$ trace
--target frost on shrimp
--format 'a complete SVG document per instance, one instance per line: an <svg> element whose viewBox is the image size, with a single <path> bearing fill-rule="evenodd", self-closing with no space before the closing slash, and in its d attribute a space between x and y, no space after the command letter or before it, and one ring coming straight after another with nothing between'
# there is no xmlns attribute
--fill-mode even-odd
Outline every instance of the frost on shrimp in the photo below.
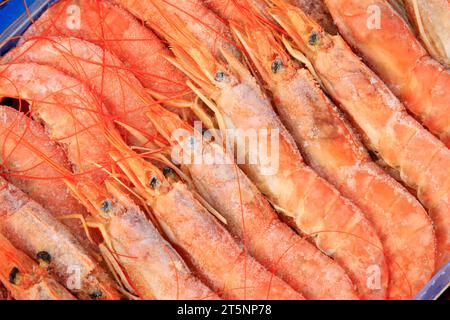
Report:
<svg viewBox="0 0 450 320"><path fill-rule="evenodd" d="M7 286L12 296L16 300L75 300L75 297L47 273L45 269L41 267L34 261L16 248L0 233L0 282Z"/></svg>
<svg viewBox="0 0 450 320"><path fill-rule="evenodd" d="M70 171L70 166L63 152L47 135L42 127L31 119L10 107L0 106L0 147L2 151L0 155L1 165L5 178L26 193L56 217L60 217L72 212L80 214L86 214L85 208L71 195L69 190L61 179L65 178L46 161L47 155L52 162L65 169ZM78 223L65 220L67 224L80 239L85 239L84 231Z"/></svg>
<svg viewBox="0 0 450 320"><path fill-rule="evenodd" d="M319 248L330 255L343 266L357 285L361 295L368 298L384 298L387 285L387 269L382 245L373 227L360 210L341 195L338 191L305 165L293 139L272 108L269 100L247 68L236 58L226 50L222 50L223 60L216 59L195 35L184 30L164 35L171 45L177 59L174 63L187 73L200 88L192 87L206 102L216 114L219 124L222 120L224 129L258 130L263 128L268 132L279 132L279 142L276 146L268 136L263 138L268 149L275 153L280 163L268 174L263 159L259 157L257 163L245 163L241 165L242 169L256 185L280 211L287 221L300 232L309 235ZM376 289L368 289L366 271L372 265L378 265L380 269L380 287ZM243 150L247 158L254 150Z"/></svg>
<svg viewBox="0 0 450 320"><path fill-rule="evenodd" d="M30 256L35 257L41 252L46 252L52 258L49 267L55 277L60 283L64 284L81 299L102 299L113 300L121 298L116 289L116 285L88 250L86 250L62 224L50 215L39 205L30 199L21 191L1 178L0 179L0 201L2 205L0 209L0 230L12 242L14 246L23 251ZM74 279L74 273L78 275Z"/></svg>
<svg viewBox="0 0 450 320"><path fill-rule="evenodd" d="M307 241L299 236L285 224L280 221L268 202L239 168L219 144L202 142L198 144L199 151L205 158L218 159L215 164L196 163L183 163L177 156L182 159L184 152L190 153L193 145L189 143L189 137L195 135L193 128L165 110L154 108L148 117L154 121L159 118L160 129L167 137L172 136L173 132L183 127L190 134L182 137L170 139L173 147L180 146L181 153L175 155L174 161L182 163L182 168L189 173L196 188L206 201L212 205L226 220L228 230L235 236L241 239L251 255L295 289L300 292L308 299L357 299L353 284L343 269L336 263L321 252Z"/></svg>
<svg viewBox="0 0 450 320"><path fill-rule="evenodd" d="M315 23L302 12L279 1L271 0L277 4L270 10L290 35L295 44L310 60L327 91L339 104L342 109L346 112L362 134L367 146L375 152L392 168L398 171L402 180L409 186L417 191L418 198L428 210L434 224L438 248L437 265L442 266L450 260L450 240L449 205L450 189L447 168L450 167L450 150L406 112L404 107L391 91L377 77L351 50L341 37L328 35ZM316 41L310 41L312 33Z"/></svg>
<svg viewBox="0 0 450 320"><path fill-rule="evenodd" d="M16 62L31 62L48 65L66 73L91 87L95 93L102 97L106 107L113 117L126 141L133 145L143 147L153 143L157 138L157 133L152 124L145 115L148 110L154 102L141 84L122 62L109 52L89 42L80 39L61 37L50 37L45 39L30 40L8 54L3 60Z"/></svg>
<svg viewBox="0 0 450 320"><path fill-rule="evenodd" d="M389 297L395 299L411 299L429 280L434 273L435 255L435 238L432 224L426 212L417 200L392 178L385 173L371 160L356 134L341 113L324 94L310 72L294 62L288 55L271 30L260 24L248 20L245 26L233 25L233 29L247 51L250 57L272 93L280 116L291 132L307 161L321 176L325 178L362 209L366 216L375 226L384 246L389 270Z"/></svg>
<svg viewBox="0 0 450 320"><path fill-rule="evenodd" d="M194 276L173 249L162 238L140 210L126 196L119 193L112 195L105 190L104 181L111 175L113 162L109 155L112 147L104 133L113 132L118 135L113 126L109 115L90 92L78 81L50 67L30 63L9 65L2 70L3 77L0 81L0 92L10 91L24 99L31 101L33 115L45 124L47 131L66 151L69 160L79 174L67 181L70 188L93 216L93 221L88 221L88 225L99 227L109 248L124 267L135 292L143 298L178 299L216 298L217 296ZM117 199L124 199L122 204ZM85 169L89 166L90 170Z"/></svg>
<svg viewBox="0 0 450 320"><path fill-rule="evenodd" d="M163 56L170 55L170 52L156 35L125 10L105 0L80 0L76 2L65 0L58 2L47 10L27 31L23 36L24 39L34 38L40 39L52 36L63 36L80 38L94 43L111 52L126 64L127 68L132 71L145 87L149 89L161 99L174 99L184 97L187 91L184 75L171 65ZM74 20L74 24L67 23Z"/></svg>
<svg viewBox="0 0 450 320"><path fill-rule="evenodd" d="M251 257L239 241L231 236L228 232L196 198L195 193L190 191L182 181L172 182L163 175L157 168L140 158L129 150L119 141L115 143L119 152L111 153L117 164L127 175L139 194L151 208L159 226L170 242L174 244L200 277L203 279L223 297L227 299L290 299L304 299L301 295L276 276L267 270ZM148 185L149 180L153 182Z"/></svg>

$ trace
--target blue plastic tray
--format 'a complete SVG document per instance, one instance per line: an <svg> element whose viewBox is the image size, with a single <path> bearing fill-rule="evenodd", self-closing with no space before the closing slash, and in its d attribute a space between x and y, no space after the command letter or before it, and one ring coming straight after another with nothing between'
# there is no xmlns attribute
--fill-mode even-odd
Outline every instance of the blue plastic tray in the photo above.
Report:
<svg viewBox="0 0 450 320"><path fill-rule="evenodd" d="M58 0L10 0L0 7L0 55L4 54L14 46L20 36L24 33L34 20L36 20L49 6ZM440 271L416 297L417 300L432 300L436 299L444 293L450 287L450 262ZM0 4L4 1L0 0Z"/></svg>
<svg viewBox="0 0 450 320"><path fill-rule="evenodd" d="M56 0L11 0L4 2L4 0L0 0L1 3L5 3L0 7L0 55L5 54L9 49L15 45L19 37L24 33L34 20L38 18L50 5L56 2Z"/></svg>

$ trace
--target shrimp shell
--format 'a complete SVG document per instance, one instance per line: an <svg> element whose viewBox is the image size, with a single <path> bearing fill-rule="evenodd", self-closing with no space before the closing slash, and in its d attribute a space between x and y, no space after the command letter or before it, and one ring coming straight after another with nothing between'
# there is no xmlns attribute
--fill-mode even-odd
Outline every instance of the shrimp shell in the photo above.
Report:
<svg viewBox="0 0 450 320"><path fill-rule="evenodd" d="M450 4L448 0L396 0L402 2L405 7L411 21L416 29L416 32L420 35L422 42L432 57L448 67L450 67Z"/></svg>
<svg viewBox="0 0 450 320"><path fill-rule="evenodd" d="M2 151L0 156L5 177L9 181L27 194L57 218L62 217L70 213L87 214L83 206L71 195L70 191L62 180L64 177L52 166L44 158L47 154L52 162L69 171L71 166L63 152L48 136L40 125L20 112L5 106L0 106L0 147ZM63 220L80 239L87 240L84 232L79 223L72 220Z"/></svg>
<svg viewBox="0 0 450 320"><path fill-rule="evenodd" d="M77 299L54 279L38 266L38 264L22 252L17 249L0 233L0 281L7 286L13 298L17 300L75 300Z"/></svg>
<svg viewBox="0 0 450 320"><path fill-rule="evenodd" d="M368 63L379 76L400 99L411 113L415 115L420 122L445 143L450 148L450 89L450 71L435 60L431 58L404 20L386 0L325 0L341 33L350 44L360 52ZM380 26L376 25L378 16Z"/></svg>
<svg viewBox="0 0 450 320"><path fill-rule="evenodd" d="M401 179L408 185L416 190L419 199L428 210L434 224L437 240L437 267L444 265L450 260L450 217L448 213L450 206L450 181L447 170L450 166L450 150L409 115L402 104L380 79L355 55L341 37L328 35L311 19L300 10L289 6L278 0L272 0L275 6L270 10L291 36L296 44L309 58L327 91L347 114L362 134L367 146L375 152L391 167L399 171ZM309 42L312 32L317 36L317 42Z"/></svg>
<svg viewBox="0 0 450 320"><path fill-rule="evenodd" d="M372 225L355 205L345 198L330 184L316 174L310 167L306 166L295 142L274 111L267 96L263 93L256 80L239 60L225 50L221 50L226 62L220 64L195 35L186 30L165 36L171 44L179 65L200 87L208 98L215 103L219 113L224 120L226 128L237 129L236 134L241 141L245 141L247 132L258 133L264 128L267 133L260 140L264 139L268 150L272 150L276 157L271 170L266 170L267 166L259 155L256 164L247 160L240 165L243 171L271 202L278 207L285 220L300 233L310 237L316 246L337 261L348 273L357 286L359 295L368 299L385 299L388 282L388 273L382 245ZM372 287L367 284L369 270L378 267L380 280L378 285ZM245 153L245 159L249 159L253 150L238 150ZM279 143L275 147L271 138L275 132ZM224 75L220 80L213 76L220 72Z"/></svg>
<svg viewBox="0 0 450 320"><path fill-rule="evenodd" d="M2 205L0 209L0 230L12 243L15 247L31 256L36 257L39 252L48 252L52 258L50 268L54 277L61 283L66 285L79 299L96 299L117 300L121 297L116 289L116 285L99 263L75 238L63 225L46 212L41 206L30 199L20 190L0 178L0 201Z"/></svg>
<svg viewBox="0 0 450 320"><path fill-rule="evenodd" d="M30 40L8 54L3 60L13 62L32 62L52 66L84 83L93 89L95 93L102 97L106 107L116 122L120 123L119 128L121 133L129 144L144 147L152 144L157 137L157 132L145 114L150 108L153 101L142 85L120 60L109 52L94 44L77 38L54 37L43 39Z"/></svg>
<svg viewBox="0 0 450 320"><path fill-rule="evenodd" d="M27 31L23 36L24 40L34 37L40 39L52 36L60 36L77 37L96 44L111 52L127 65L128 69L132 71L145 87L156 93L165 99L179 98L185 96L187 89L185 85L185 76L170 64L163 56L170 55L170 52L156 35L150 30L146 28L129 13L111 2L103 0L78 0L74 1L66 0L57 3L46 11ZM77 28L66 22L75 17L71 14L75 8L79 13L79 18L82 23Z"/></svg>
<svg viewBox="0 0 450 320"><path fill-rule="evenodd" d="M205 164L185 163L181 162L184 152L191 153L190 137L197 136L192 127L164 109L159 110L155 107L149 115L150 119L159 119L158 123L166 134L173 137L174 131L185 130L184 138L176 139L172 141L174 148L179 149L172 152L173 160L178 163L182 163L182 168L188 172L195 186L204 199L214 207L227 220L227 229L235 236L241 239L244 245L252 255L270 271L277 275L297 291L301 293L308 299L358 299L353 284L345 272L339 265L297 234L280 220L270 205L244 173L237 166L221 146L216 144L203 142L198 144L198 152L206 158L216 159L216 163L211 165Z"/></svg>

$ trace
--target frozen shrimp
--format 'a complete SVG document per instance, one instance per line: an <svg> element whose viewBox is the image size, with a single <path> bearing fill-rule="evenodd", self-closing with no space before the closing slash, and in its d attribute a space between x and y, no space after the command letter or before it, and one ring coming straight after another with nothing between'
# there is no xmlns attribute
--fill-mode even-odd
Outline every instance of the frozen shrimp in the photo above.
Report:
<svg viewBox="0 0 450 320"><path fill-rule="evenodd" d="M54 279L48 275L45 269L40 267L39 265L25 254L14 247L4 236L0 234L0 280L7 288L11 293L12 297L17 300L75 300L75 297ZM42 254L41 257L45 265L46 256Z"/></svg>
<svg viewBox="0 0 450 320"><path fill-rule="evenodd" d="M400 99L406 107L420 122L445 143L450 148L450 89L450 71L435 60L431 58L408 25L389 3L385 0L325 0L341 33L350 44L360 52L368 63L378 75Z"/></svg>
<svg viewBox="0 0 450 320"><path fill-rule="evenodd" d="M135 188L146 204L151 207L154 215L163 232L200 276L217 292L224 298L235 300L263 300L267 299L276 300L293 300L304 299L300 294L262 266L249 255L246 248L229 234L222 224L207 211L182 181L172 182L168 179L153 165L139 157L120 141L116 139L114 143L118 151L111 154L115 162L130 179ZM169 177L173 172L169 170Z"/></svg>
<svg viewBox="0 0 450 320"><path fill-rule="evenodd" d="M126 141L132 145L144 147L158 140L157 132L145 114L154 102L138 80L126 67L123 63L110 53L94 44L77 38L55 37L49 37L45 39L33 39L28 41L8 54L4 59L5 62L32 62L52 66L68 74L89 86L97 94L102 97L106 107L113 117Z"/></svg>
<svg viewBox="0 0 450 320"><path fill-rule="evenodd" d="M411 21L425 46L432 57L439 61L448 67L450 67L450 4L448 0L396 0L404 5Z"/></svg>
<svg viewBox="0 0 450 320"><path fill-rule="evenodd" d="M16 248L24 252L31 257L45 257L48 268L59 283L63 284L80 299L95 299L116 300L121 298L116 285L97 260L89 251L85 249L67 229L41 206L32 200L19 189L0 178L0 201L2 205L0 209L0 230Z"/></svg>
<svg viewBox="0 0 450 320"><path fill-rule="evenodd" d="M101 231L109 250L124 270L120 269L118 273L126 272L128 289L143 299L214 299L218 296L195 277L173 248L164 240L137 205L117 187L110 191L106 190L105 181L111 186L115 183L110 181L112 161L108 154L113 149L104 134L109 131L117 134L109 116L99 101L78 81L50 67L29 63L5 65L1 71L2 77L0 81L1 95L8 91L8 96L17 96L30 102L33 116L44 124L49 135L67 150L67 157L75 170L76 176L66 178L66 182L74 194L85 206L93 218L84 220L87 226L96 227ZM88 165L98 170L83 169ZM54 101L65 102L65 105L55 104Z"/></svg>
<svg viewBox="0 0 450 320"><path fill-rule="evenodd" d="M327 91L347 114L361 133L366 145L380 156L386 164L397 171L404 183L417 191L417 196L427 209L434 223L437 240L437 267L447 264L450 258L450 224L448 212L450 205L450 181L447 170L450 166L450 150L409 115L402 104L380 79L355 55L340 36L332 36L324 32L322 28L299 9L288 5L280 0L272 1L274 7L270 10L275 18L289 34L297 47L307 56Z"/></svg>
<svg viewBox="0 0 450 320"><path fill-rule="evenodd" d="M30 103L31 113L34 118L44 122L46 118L58 119L58 130L54 130L50 135L51 139L60 143L65 143L65 147L68 153L72 154L73 158L71 162L74 172L78 174L88 173L96 183L101 184L108 175L98 167L110 163L107 152L111 150L111 146L101 138L105 123L110 124L111 117L106 111L104 106L94 94L80 82L50 67L31 63L23 63L21 64L5 64L0 67L0 96L18 98ZM83 122L78 120L77 114L87 114ZM106 121L101 117L108 117L110 121Z"/></svg>
<svg viewBox="0 0 450 320"><path fill-rule="evenodd" d="M233 29L247 51L248 55L272 94L279 115L288 128L309 164L322 176L337 187L342 193L360 207L376 228L385 250L389 273L389 283L388 298L393 299L411 299L420 291L434 274L435 264L435 237L432 223L423 207L408 191L373 162L354 131L343 116L325 95L309 71L303 68L290 57L275 34L268 28L249 20L245 25L233 24Z"/></svg>
<svg viewBox="0 0 450 320"><path fill-rule="evenodd" d="M267 201L243 172L236 165L232 156L225 151L221 145L200 139L201 133L194 130L191 126L168 111L155 105L148 115L153 122L158 124L158 129L171 143L173 149L171 153L173 161L182 165L182 169L190 175L192 182L203 198L224 217L227 223L227 229L235 236L241 239L248 252L266 267L269 271L273 272L308 299L358 299L353 283L341 267L296 233L279 219ZM216 159L213 164L205 162L196 163L182 160L192 158L193 153L199 154L205 159Z"/></svg>
<svg viewBox="0 0 450 320"><path fill-rule="evenodd" d="M126 288L141 299L172 300L200 300L219 299L218 295L211 290L196 277L172 246L160 235L141 210L114 179L109 179L105 181L106 188L98 187L87 179L72 182L73 189L92 215L92 219L87 221L88 226L99 228L105 239L105 243L111 256L110 263L115 266L117 274L122 274L121 281Z"/></svg>
<svg viewBox="0 0 450 320"><path fill-rule="evenodd" d="M183 22L182 28L186 28L196 35L216 56L221 56L221 48L229 48L236 56L240 55L234 46L231 35L225 23L215 14L205 6L202 0L152 0L148 1L130 0L114 0L150 26L159 34L163 35L168 32L177 32L172 22L172 17L179 19Z"/></svg>
<svg viewBox="0 0 450 320"><path fill-rule="evenodd" d="M331 185L315 173L310 167L306 166L293 139L272 108L270 102L246 67L230 53L222 49L223 62L216 59L198 40L194 35L185 30L164 35L171 45L177 59L175 63L199 86L194 89L215 112L223 131L236 128L241 129L236 134L241 141L245 141L247 132L258 132L264 127L268 136L259 137L265 141L268 149L277 156L276 162L267 164L258 152L257 161L251 160L253 150L240 150L248 163L241 164L242 169L262 192L278 209L288 223L300 232L309 236L319 249L328 254L345 268L356 285L361 296L368 299L385 298L388 279L388 273L382 245L373 226L358 208L345 198ZM379 286L368 285L367 271L378 267ZM273 135L277 135L278 145L273 144Z"/></svg>
<svg viewBox="0 0 450 320"><path fill-rule="evenodd" d="M126 66L128 70L132 71L145 87L157 98L173 106L178 107L177 99L183 99L192 104L192 95L188 94L188 89L185 85L185 76L168 62L163 56L170 55L170 52L157 36L125 10L107 1L91 0L80 0L75 2L64 0L57 3L46 11L27 31L23 36L24 39L34 38L39 39L54 36L63 36L80 38L96 44L109 51L120 59ZM183 109L171 108L190 121L194 118L185 104Z"/></svg>
<svg viewBox="0 0 450 320"><path fill-rule="evenodd" d="M65 184L60 173L45 161L45 154L55 163L70 171L70 165L62 150L54 142L49 139L42 126L15 109L0 105L0 147L2 151L0 155L1 165L4 177L27 194L57 218L66 215L71 212L84 215L88 214L83 206L74 198ZM84 230L78 222L74 221L63 220L80 239L86 239Z"/></svg>

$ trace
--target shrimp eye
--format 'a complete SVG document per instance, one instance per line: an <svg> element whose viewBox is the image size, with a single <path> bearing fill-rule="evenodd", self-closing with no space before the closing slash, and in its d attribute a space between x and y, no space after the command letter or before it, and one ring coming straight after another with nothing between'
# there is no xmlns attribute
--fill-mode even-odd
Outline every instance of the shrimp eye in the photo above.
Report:
<svg viewBox="0 0 450 320"><path fill-rule="evenodd" d="M277 58L277 60L276 58L272 64L271 68L273 73L275 73L275 74L279 72L283 66L283 61L279 58Z"/></svg>
<svg viewBox="0 0 450 320"><path fill-rule="evenodd" d="M112 207L112 203L111 200L107 199L108 200L104 200L101 204L101 209L100 207L101 211L102 211L106 213L110 211Z"/></svg>
<svg viewBox="0 0 450 320"><path fill-rule="evenodd" d="M12 284L16 284L17 277L19 273L19 269L16 267L14 267L11 271L9 275L9 282Z"/></svg>
<svg viewBox="0 0 450 320"><path fill-rule="evenodd" d="M37 260L41 262L50 263L52 258L51 259L51 255L47 252L45 251L41 251L37 253Z"/></svg>
<svg viewBox="0 0 450 320"><path fill-rule="evenodd" d="M94 291L89 294L89 295L91 299L98 299L102 297L103 293L101 291L97 290Z"/></svg>
<svg viewBox="0 0 450 320"><path fill-rule="evenodd" d="M310 35L309 37L309 41L308 41L310 45L316 45L318 41L319 37L319 33L317 31L313 31Z"/></svg>
<svg viewBox="0 0 450 320"><path fill-rule="evenodd" d="M157 177L156 176L152 176L150 180L150 186L154 189L156 189L158 187L159 183L159 181Z"/></svg>
<svg viewBox="0 0 450 320"><path fill-rule="evenodd" d="M163 173L165 177L171 176L175 174L175 171L170 167L166 167L163 169Z"/></svg>
<svg viewBox="0 0 450 320"><path fill-rule="evenodd" d="M222 82L225 78L226 76L224 72L220 70L218 71L217 72L215 76L215 80L218 82Z"/></svg>

